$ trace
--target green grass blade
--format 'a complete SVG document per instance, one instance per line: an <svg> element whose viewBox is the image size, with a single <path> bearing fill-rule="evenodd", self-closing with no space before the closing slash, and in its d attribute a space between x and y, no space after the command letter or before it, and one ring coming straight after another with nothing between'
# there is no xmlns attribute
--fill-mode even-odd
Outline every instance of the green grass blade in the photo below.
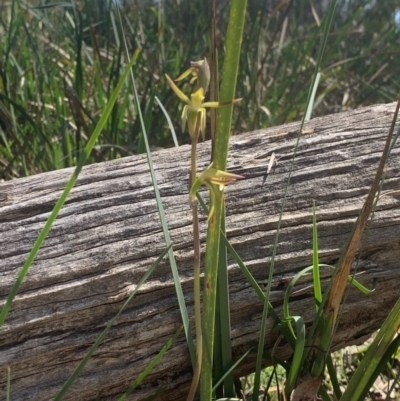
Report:
<svg viewBox="0 0 400 401"><path fill-rule="evenodd" d="M327 16L324 19L324 26L323 37L319 51L317 60L310 89L308 94L306 106L306 112L303 118L300 130L301 130L304 122L307 118L311 118L311 111L312 107L310 106L313 102L313 93L315 97L315 93L317 89L318 83L320 76L320 67L322 63L322 59L324 55L328 37L335 13L337 2L337 0L333 0L330 5Z"/></svg>
<svg viewBox="0 0 400 401"><path fill-rule="evenodd" d="M312 113L314 107L316 92L317 94L318 85L320 80L321 74L322 73L318 72L315 80L313 83L310 100L307 106L307 108L305 116L305 121L309 121L311 119Z"/></svg>
<svg viewBox="0 0 400 401"><path fill-rule="evenodd" d="M226 236L222 233L225 231L225 211L224 209L221 221L220 242L218 269L217 294L216 307L216 327L214 359L215 369L215 374L216 378L225 377L223 381L223 390L220 395L217 388L216 397L224 395L227 397L235 397L235 392L234 383L232 375L227 373L228 368L232 365L231 327L230 320L229 286L228 277L227 249L225 243L221 238Z"/></svg>
<svg viewBox="0 0 400 401"><path fill-rule="evenodd" d="M241 45L243 38L244 19L247 6L247 0L232 0L226 43L226 53L223 65L223 70L221 82L220 97L219 102L229 102L235 98L236 90L236 86L239 69L239 61ZM225 172L226 167L233 109L233 105L222 107L217 110L217 129L215 141L214 158L214 167Z"/></svg>
<svg viewBox="0 0 400 401"><path fill-rule="evenodd" d="M398 139L400 135L400 128L399 128L394 136L389 150L389 154L390 154Z"/></svg>
<svg viewBox="0 0 400 401"><path fill-rule="evenodd" d="M100 344L108 333L112 326L130 302L142 285L149 277L160 262L168 252L171 246L168 246L152 265L147 272L146 272L138 283L136 287L115 316L111 320L106 327L98 337L93 345L90 347L85 356L80 362L58 393L54 399L54 401L60 401L66 393L76 379L95 351L96 351Z"/></svg>
<svg viewBox="0 0 400 401"><path fill-rule="evenodd" d="M314 297L317 303L316 307L317 311L322 302L322 293L320 279L319 269L318 246L318 240L317 221L316 216L315 201L313 201L313 275Z"/></svg>
<svg viewBox="0 0 400 401"><path fill-rule="evenodd" d="M241 356L229 369L227 369L223 376L216 382L213 388L213 391L215 391L223 382L227 376L233 373L234 369L242 362L252 349L249 349L246 353Z"/></svg>
<svg viewBox="0 0 400 401"><path fill-rule="evenodd" d="M144 379L151 371L154 367L161 359L173 344L180 333L181 333L183 326L181 326L176 332L173 337L171 337L160 351L151 361L146 367L136 380L130 385L128 389L117 401L124 401L128 396Z"/></svg>
<svg viewBox="0 0 400 401"><path fill-rule="evenodd" d="M287 399L290 399L290 396L296 384L296 381L301 372L302 368L303 355L305 344L305 324L303 318L297 316L292 318L296 324L296 339L293 356L285 385L285 391Z"/></svg>
<svg viewBox="0 0 400 401"><path fill-rule="evenodd" d="M157 96L155 96L155 99L157 102L162 111L163 112L168 123L173 140L175 146L178 147L179 145L177 138L177 136L171 119L168 113L161 102Z"/></svg>
<svg viewBox="0 0 400 401"><path fill-rule="evenodd" d="M151 92L150 98L147 104L144 117L144 124L146 135L150 132L151 119L154 100L156 93L157 89L158 88L154 87ZM139 136L139 140L137 150L137 154L141 154L146 152L145 140L144 138L145 134L143 133Z"/></svg>
<svg viewBox="0 0 400 401"><path fill-rule="evenodd" d="M342 392L340 388L340 384L338 378L338 373L337 369L334 365L331 354L327 354L327 369L332 385L332 386L336 399L340 400L341 396L342 396Z"/></svg>
<svg viewBox="0 0 400 401"><path fill-rule="evenodd" d="M167 223L161 197L158 186L153 164L144 121L140 106L139 97L137 91L133 73L131 70L131 81L141 126L146 149L146 153L155 195L161 223L165 241L167 246L170 247L168 254L170 263L180 310L186 338L188 346L193 369L195 368L196 360L196 354L192 336L190 330L189 323L189 319L180 281L179 273L173 251ZM123 30L122 32L126 53L129 55L126 40ZM118 7L119 19L122 28L122 21L119 8Z"/></svg>
<svg viewBox="0 0 400 401"><path fill-rule="evenodd" d="M121 45L119 36L118 31L115 20L114 14L112 13L110 13L110 19L112 28L114 35L114 36L116 43L117 48L120 48ZM122 24L121 25L122 27Z"/></svg>
<svg viewBox="0 0 400 401"><path fill-rule="evenodd" d="M290 324L291 316L289 310L289 305L290 297L293 291L294 286L301 277L306 274L313 269L313 266L310 266L303 269L294 276L290 282L287 289L286 289L283 302L283 306L284 322L286 325L290 334L290 338L288 339L286 338L288 342L292 347L293 351L295 347L295 335L293 330Z"/></svg>
<svg viewBox="0 0 400 401"><path fill-rule="evenodd" d="M6 318L12 302L16 295L20 286L48 233L54 221L65 202L77 179L80 172L96 142L109 116L131 68L134 64L137 58L139 52L137 51L131 58L129 63L124 70L118 83L113 91L109 101L102 115L81 155L78 163L63 192L58 200L45 224L33 246L21 270L18 275L17 279L12 287L0 314L0 327L2 326Z"/></svg>
<svg viewBox="0 0 400 401"><path fill-rule="evenodd" d="M322 401L334 401L334 399L329 395L324 386L320 386L319 391L319 396L321 397Z"/></svg>
<svg viewBox="0 0 400 401"><path fill-rule="evenodd" d="M389 401L392 393L395 394L396 388L398 389L400 384L400 371L397 369L397 375L393 368L396 366L396 360L398 360L398 352L400 349L400 332L397 336L393 341L386 351L384 356L381 360L380 364L377 367L378 374L383 371L384 367L380 365L385 363L386 367L389 371L389 376L392 380L392 383L388 389L387 396L385 401Z"/></svg>

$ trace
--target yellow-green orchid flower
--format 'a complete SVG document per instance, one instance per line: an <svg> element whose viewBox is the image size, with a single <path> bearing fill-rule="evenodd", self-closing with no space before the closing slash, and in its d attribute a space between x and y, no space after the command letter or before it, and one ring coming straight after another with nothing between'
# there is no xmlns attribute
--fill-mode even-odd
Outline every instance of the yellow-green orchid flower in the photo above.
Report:
<svg viewBox="0 0 400 401"><path fill-rule="evenodd" d="M210 190L210 205L211 205L207 221L208 221L214 216L215 206L214 208L215 191L215 187L209 184L215 184L219 186L219 190L222 191L224 186L237 180L238 179L243 179L244 177L240 175L234 174L219 170L215 168L211 165L198 176L192 186L190 193L192 200L196 199L196 194L202 184L206 185Z"/></svg>
<svg viewBox="0 0 400 401"><path fill-rule="evenodd" d="M203 171L197 178L193 184L191 190L191 195L192 199L195 199L196 193L199 189L202 184L212 183L218 185L220 190L222 191L225 185L229 184L239 179L243 179L243 176L219 170L215 168L211 164L208 168Z"/></svg>
<svg viewBox="0 0 400 401"><path fill-rule="evenodd" d="M240 101L242 99L235 99L230 102L226 102L222 103L218 102L203 102L204 98L204 89L201 87L191 94L190 99L179 89L170 77L166 74L167 80L171 88L178 97L186 103L183 109L181 118L182 120L182 129L185 130L186 124L188 125L189 134L192 138L197 137L201 133L203 141L204 139L205 130L206 124L206 108L216 108Z"/></svg>
<svg viewBox="0 0 400 401"><path fill-rule="evenodd" d="M206 122L206 107L218 108L221 104L218 102L207 102L203 103L204 97L204 91L201 87L191 95L190 99L179 89L170 77L166 75L167 80L171 88L178 97L186 103L183 109L181 118L182 120L182 129L185 130L186 124L188 125L189 134L192 138L200 133L204 141L204 137Z"/></svg>

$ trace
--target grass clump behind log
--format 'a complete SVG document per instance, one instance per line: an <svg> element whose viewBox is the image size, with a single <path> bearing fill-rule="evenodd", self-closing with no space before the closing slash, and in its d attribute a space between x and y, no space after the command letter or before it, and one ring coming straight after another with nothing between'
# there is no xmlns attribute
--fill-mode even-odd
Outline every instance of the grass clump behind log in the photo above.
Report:
<svg viewBox="0 0 400 401"><path fill-rule="evenodd" d="M125 61L121 31L113 1L89 1L61 2L12 0L3 4L0 22L0 179L9 179L76 165L77 160L97 122L120 76ZM237 95L244 99L234 112L233 132L237 133L300 119L305 108L308 86L314 70L320 38L316 32L326 7L321 1L312 8L307 0L293 1L284 7L280 2L265 0L251 3L248 8L239 70ZM355 0L339 4L331 32L313 115L322 115L372 104L394 101L399 89L400 49L399 36L400 27L398 4L392 0L381 2ZM186 68L190 60L202 58L209 51L210 35L209 9L202 1L178 2L171 0L159 2L149 0L140 2L123 2L123 22L130 54L140 47L141 54L135 67L139 94L151 145L165 147L173 145L162 111L154 101L156 95L171 113L172 121L179 122L180 106L162 79L164 73L174 76ZM143 151L142 134L132 94L126 89L121 94L88 163L114 159ZM217 8L219 27L227 27L228 2L220 1ZM220 31L219 55L222 66L224 31ZM188 140L177 126L178 138L182 144Z"/></svg>

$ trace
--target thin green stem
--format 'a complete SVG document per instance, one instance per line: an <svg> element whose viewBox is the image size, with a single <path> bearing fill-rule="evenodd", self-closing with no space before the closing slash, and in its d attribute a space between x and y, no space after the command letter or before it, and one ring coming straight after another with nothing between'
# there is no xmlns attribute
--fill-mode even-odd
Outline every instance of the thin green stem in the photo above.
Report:
<svg viewBox="0 0 400 401"><path fill-rule="evenodd" d="M194 260L193 262L194 276L194 297L195 319L196 341L196 365L187 401L193 401L198 385L200 377L202 362L203 346L202 333L201 310L200 278L200 237L199 230L198 207L198 200L189 198L192 211L193 221ZM196 178L197 165L196 158L198 135L192 136L191 157L190 182L190 189ZM199 117L196 126L196 130L198 133L199 123Z"/></svg>
<svg viewBox="0 0 400 401"><path fill-rule="evenodd" d="M212 378L213 366L212 362L213 358L215 319L216 295L216 291L219 251L220 235L215 235L215 232L219 233L224 202L224 198L223 191L220 191L216 185L210 184L213 188L210 189L210 197L214 211L209 221L207 239L205 267L206 265L206 272L204 281L204 299L203 322L204 336L203 340L204 344L203 360L202 365L202 379L200 384L201 396L201 400L212 400Z"/></svg>

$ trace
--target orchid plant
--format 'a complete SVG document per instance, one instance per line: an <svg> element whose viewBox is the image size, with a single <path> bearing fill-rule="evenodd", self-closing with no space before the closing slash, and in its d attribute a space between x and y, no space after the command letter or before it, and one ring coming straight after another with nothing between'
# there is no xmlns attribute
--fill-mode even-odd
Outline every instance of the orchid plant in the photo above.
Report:
<svg viewBox="0 0 400 401"><path fill-rule="evenodd" d="M221 191L225 185L245 177L219 170L213 167L213 163L204 171L198 177L196 172L197 168L196 152L199 135L202 136L203 142L205 137L206 117L206 108L216 108L235 103L242 99L235 99L230 102L221 103L216 101L212 101L204 102L206 92L207 92L210 80L210 70L206 57L203 60L191 62L191 67L180 75L175 81L180 81L192 74L190 83L196 83L194 90L190 97L184 94L167 74L166 77L168 83L174 92L185 104L181 116L182 130L184 131L187 127L191 140L190 197L190 201L193 217L194 259L194 292L195 314L196 342L196 365L191 386L187 400L192 401L194 398L200 377L203 353L203 344L201 310L200 281L200 243L197 196L197 192L202 185L206 185L210 191L210 209L207 221L208 222L214 217L215 188L212 184L217 184Z"/></svg>

